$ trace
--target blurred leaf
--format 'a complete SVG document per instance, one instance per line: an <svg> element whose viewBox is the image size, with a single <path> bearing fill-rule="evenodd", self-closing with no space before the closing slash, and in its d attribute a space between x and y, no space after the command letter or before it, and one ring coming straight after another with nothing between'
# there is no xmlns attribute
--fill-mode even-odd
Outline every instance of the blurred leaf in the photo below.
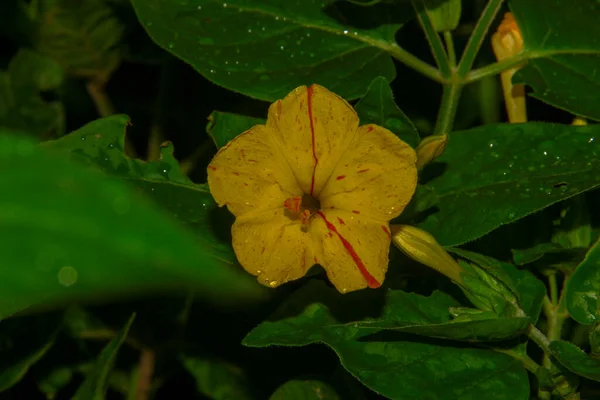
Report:
<svg viewBox="0 0 600 400"><path fill-rule="evenodd" d="M358 313L364 313L368 298L376 294L358 292L341 295L321 282L312 281L301 288L282 303L276 312L247 335L243 342L246 346L257 347L277 345L300 346L312 343L325 343L335 351L344 367L369 388L386 397L400 399L419 399L444 400L450 398L527 399L529 395L529 386L527 374L519 361L493 351L464 347L456 347L450 342L439 342L433 339L422 339L409 334L399 334L386 341L386 332L381 332L380 341L375 341L373 335L368 342L363 337L375 330L360 328L357 324ZM445 294L437 292L429 298L397 291L388 291L389 298L381 301L385 305L380 314L379 319L422 318L424 313L432 321L448 318L447 304L458 304ZM411 304L406 300L422 299Z"/></svg>
<svg viewBox="0 0 600 400"><path fill-rule="evenodd" d="M550 104L587 118L600 119L600 110L597 106L600 102L600 76L597 72L597 67L600 60L600 26L597 22L600 18L600 5L597 1L581 0L564 1L560 0L546 0L542 8L538 0L514 0L509 3L523 35L525 59L530 59L515 78L515 82L523 82L535 89L532 96Z"/></svg>
<svg viewBox="0 0 600 400"><path fill-rule="evenodd" d="M599 297L600 289L600 239L591 248L584 259L579 265L567 283L566 292L566 300L567 308L572 318L576 321L582 324L591 324L597 322L600 317L600 301Z"/></svg>
<svg viewBox="0 0 600 400"><path fill-rule="evenodd" d="M444 246L455 246L474 240L499 227L517 220L557 202L594 188L600 185L600 159L596 156L600 150L600 124L581 127L540 123L488 125L452 133L444 154L424 168L421 180L433 189L437 195L439 202L418 226L430 233Z"/></svg>
<svg viewBox="0 0 600 400"><path fill-rule="evenodd" d="M295 379L287 382L280 386L271 396L268 400L337 400L341 399L340 397L333 388L324 382L317 380L305 380Z"/></svg>
<svg viewBox="0 0 600 400"><path fill-rule="evenodd" d="M104 0L38 0L31 5L37 27L36 48L41 52L55 59L71 74L104 82L116 68L120 62L120 56L118 46L122 34L123 28L110 7Z"/></svg>
<svg viewBox="0 0 600 400"><path fill-rule="evenodd" d="M242 115L217 111L213 111L208 118L209 120L206 130L209 135L213 140L218 149L219 149L240 134L246 131L256 125L265 124L266 120L258 118L244 116Z"/></svg>
<svg viewBox="0 0 600 400"><path fill-rule="evenodd" d="M161 146L161 152L159 161L147 162L127 157L124 150L126 129L130 122L126 115L115 115L110 117L98 119L71 133L58 140L44 143L48 148L69 152L76 161L98 167L107 174L121 178L158 204L174 218L186 224L195 232L198 239L209 245L220 259L234 262L235 258L230 243L224 243L216 238L211 220L212 214L217 207L206 184L195 184L187 176L182 173L178 161L174 158L172 143L166 143Z"/></svg>
<svg viewBox="0 0 600 400"><path fill-rule="evenodd" d="M398 107L395 103L393 97L393 93L386 78L382 77L377 77L371 83L367 92L356 105L355 109L360 119L361 125L372 123L386 128L391 131L404 141L414 148L419 144L420 138L416 128L404 113Z"/></svg>
<svg viewBox="0 0 600 400"><path fill-rule="evenodd" d="M0 322L0 392L6 390L20 381L25 375L31 366L41 359L52 346L62 323L62 316L54 314L45 314L35 316L11 318Z"/></svg>
<svg viewBox="0 0 600 400"><path fill-rule="evenodd" d="M549 346L553 356L563 365L572 372L586 378L600 382L600 359L594 358L588 355L576 346L571 343L564 341L553 341Z"/></svg>
<svg viewBox="0 0 600 400"><path fill-rule="evenodd" d="M45 395L48 400L51 400L56 398L58 392L65 387L72 381L73 375L73 369L69 367L61 367L51 370L47 375L42 378L38 380L37 384L40 391Z"/></svg>
<svg viewBox="0 0 600 400"><path fill-rule="evenodd" d="M127 336L135 317L135 312L125 325L115 337L102 351L96 361L94 366L87 376L85 380L74 395L73 400L99 400L104 399L108 383L108 377L116 360L117 353Z"/></svg>
<svg viewBox="0 0 600 400"><path fill-rule="evenodd" d="M401 25L414 16L408 2L380 3L368 8L337 0L280 1L276 0L237 0L222 2L208 0L172 2L168 0L134 0L133 5L141 22L156 43L191 65L209 80L228 89L262 100L273 101L282 98L298 86L319 83L350 101L364 95L371 81L379 75L390 81L395 77L395 68L388 53L396 46L394 35Z"/></svg>
<svg viewBox="0 0 600 400"><path fill-rule="evenodd" d="M32 134L42 139L46 139L61 136L64 132L65 119L63 105L57 101L46 101L40 96L41 92L55 90L62 84L64 73L61 67L52 59L28 49L21 49L11 60L6 71L0 71L0 127Z"/></svg>
<svg viewBox="0 0 600 400"><path fill-rule="evenodd" d="M542 243L533 247L525 249L512 249L514 263L517 265L525 265L536 261L540 259L549 253L560 253L566 251L563 247L555 243Z"/></svg>
<svg viewBox="0 0 600 400"><path fill-rule="evenodd" d="M185 368L195 379L197 392L213 400L250 400L254 398L252 393L251 386L243 370L229 363L213 358L202 358L190 356L182 356L181 359Z"/></svg>
<svg viewBox="0 0 600 400"><path fill-rule="evenodd" d="M2 174L0 185L4 188L0 193L0 223L10 235L5 235L0 263L0 319L31 306L49 305L58 301L93 297L112 300L115 294L132 294L146 290L190 287L217 301L257 295L259 289L247 277L218 258L218 253L192 236L140 196L133 193L122 183L44 150L31 141L0 132L0 170L14 172Z"/></svg>

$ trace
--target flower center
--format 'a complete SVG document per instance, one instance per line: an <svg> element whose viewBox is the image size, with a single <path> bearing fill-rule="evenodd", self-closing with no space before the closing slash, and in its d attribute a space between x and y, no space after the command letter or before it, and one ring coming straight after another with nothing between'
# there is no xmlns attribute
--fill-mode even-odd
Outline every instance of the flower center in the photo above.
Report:
<svg viewBox="0 0 600 400"><path fill-rule="evenodd" d="M288 217L293 220L300 220L303 225L307 225L311 217L317 213L320 208L319 200L308 194L304 194L303 196L297 196L286 199L284 203L285 212Z"/></svg>

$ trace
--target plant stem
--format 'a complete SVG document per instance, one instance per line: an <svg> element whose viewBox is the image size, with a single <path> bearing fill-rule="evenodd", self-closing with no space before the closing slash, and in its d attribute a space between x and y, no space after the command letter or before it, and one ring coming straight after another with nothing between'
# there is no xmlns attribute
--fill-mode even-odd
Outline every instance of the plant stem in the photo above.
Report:
<svg viewBox="0 0 600 400"><path fill-rule="evenodd" d="M569 276L566 275L559 299L557 295L557 290L556 273L554 272L548 277L549 283L550 299L546 295L543 300L543 311L546 318L548 327L547 332L547 337L550 342L560 339L564 322L568 317L568 313L566 310L566 302L564 297L566 284L568 280ZM543 365L548 368L553 364L549 354L545 352L543 360Z"/></svg>
<svg viewBox="0 0 600 400"><path fill-rule="evenodd" d="M115 114L115 109L110 99L105 90L105 83L101 81L91 80L86 84L86 88L90 97L94 103L98 114L102 117L106 117Z"/></svg>
<svg viewBox="0 0 600 400"><path fill-rule="evenodd" d="M460 61L457 69L458 77L465 78L471 69L475 59L484 40L488 30L503 2L503 0L490 0L484 9L470 37Z"/></svg>
<svg viewBox="0 0 600 400"><path fill-rule="evenodd" d="M441 74L439 70L418 58L395 43L385 49L395 59L432 80L439 83L444 83L446 80Z"/></svg>
<svg viewBox="0 0 600 400"><path fill-rule="evenodd" d="M452 129L458 106L458 104L462 89L462 84L458 83L444 84L442 98L434 131L434 134L439 135L444 134L448 134Z"/></svg>
<svg viewBox="0 0 600 400"><path fill-rule="evenodd" d="M530 324L527 331L527 336L535 342L545 353L549 354L551 353L549 348L550 340L538 329L534 325Z"/></svg>
<svg viewBox="0 0 600 400"><path fill-rule="evenodd" d="M162 64L161 73L158 88L158 93L154 103L154 107L152 123L150 129L147 145L147 161L155 161L159 159L161 154L160 147L163 140L163 134L162 129L164 117L164 104L165 93L167 89L170 70L168 61Z"/></svg>
<svg viewBox="0 0 600 400"><path fill-rule="evenodd" d="M443 34L447 55L448 53L448 61L451 69L454 69L456 66L456 54L455 50L454 43L451 31L444 31Z"/></svg>
<svg viewBox="0 0 600 400"><path fill-rule="evenodd" d="M463 81L465 84L474 82L480 79L490 76L496 75L500 73L505 70L515 66L527 60L529 56L528 53L523 52L517 55L498 62L487 65L487 66L472 70L473 71L468 72Z"/></svg>
<svg viewBox="0 0 600 400"><path fill-rule="evenodd" d="M522 354L510 349L498 348L492 347L491 349L494 351L505 354L520 361L527 370L536 375L538 368L541 366L535 362L535 361L525 354Z"/></svg>
<svg viewBox="0 0 600 400"><path fill-rule="evenodd" d="M140 355L136 394L136 400L147 400L150 398L150 394L152 383L152 377L154 373L155 361L155 352L149 349L143 349Z"/></svg>
<svg viewBox="0 0 600 400"><path fill-rule="evenodd" d="M447 79L451 76L452 72L450 66L448 56L439 35L436 31L430 18L424 3L423 0L412 0L412 6L415 11L420 24L424 32L431 49L434 58L442 76Z"/></svg>

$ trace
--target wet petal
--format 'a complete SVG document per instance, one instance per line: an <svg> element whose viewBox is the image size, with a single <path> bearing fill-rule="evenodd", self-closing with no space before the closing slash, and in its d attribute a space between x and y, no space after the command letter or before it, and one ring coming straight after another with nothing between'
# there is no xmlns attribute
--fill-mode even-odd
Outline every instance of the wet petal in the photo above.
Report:
<svg viewBox="0 0 600 400"><path fill-rule="evenodd" d="M286 210L282 208L277 210L268 211L258 214L237 218L232 228L232 244L238 260L247 272L258 277L259 282L271 287L275 287L283 283L303 277L311 266L315 264L311 243L311 236L303 230L300 221L291 221L285 214Z"/></svg>
<svg viewBox="0 0 600 400"><path fill-rule="evenodd" d="M221 149L213 159L208 168L208 183L212 194L219 205L226 205L234 215L239 216L252 212L258 212L283 207L285 199L302 194L293 174L274 142L276 133L263 125L257 125L234 139Z"/></svg>
<svg viewBox="0 0 600 400"><path fill-rule="evenodd" d="M340 160L331 177L321 193L320 200L322 209L328 209L332 208L341 209L382 221L388 221L398 216L410 201L416 187L417 179L416 156L415 151L408 145L386 129L375 125L364 125L359 128L356 140Z"/></svg>
<svg viewBox="0 0 600 400"><path fill-rule="evenodd" d="M355 136L358 125L358 116L352 107L340 97L319 85L313 85L308 88L304 86L297 88L282 100L277 101L270 107L267 124L271 128L278 131L283 148L282 151L294 173L300 186L305 193L318 197L322 189L342 155Z"/></svg>
<svg viewBox="0 0 600 400"><path fill-rule="evenodd" d="M330 281L342 294L367 287L375 288L380 286L383 282L388 265L388 257L391 239L388 222L380 222L342 210L325 210L317 213L311 221L310 231L317 248L317 260L324 268Z"/></svg>

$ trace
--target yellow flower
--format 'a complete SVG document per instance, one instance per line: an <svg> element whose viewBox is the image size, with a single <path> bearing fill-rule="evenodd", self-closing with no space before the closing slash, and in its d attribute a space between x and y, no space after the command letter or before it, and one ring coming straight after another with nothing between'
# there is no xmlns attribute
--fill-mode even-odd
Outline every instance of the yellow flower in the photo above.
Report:
<svg viewBox="0 0 600 400"><path fill-rule="evenodd" d="M259 282L271 287L303 277L314 264L321 264L335 287L343 293L368 287L375 288L381 286L387 269L390 240L389 221L401 213L413 195L417 180L416 157L414 150L385 128L372 124L360 126L357 114L346 101L321 86L300 87L270 106L266 125L257 125L235 138L219 151L208 167L208 182L214 198L220 206L226 205L236 218L232 228L233 248L240 263L250 274L258 276Z"/></svg>

